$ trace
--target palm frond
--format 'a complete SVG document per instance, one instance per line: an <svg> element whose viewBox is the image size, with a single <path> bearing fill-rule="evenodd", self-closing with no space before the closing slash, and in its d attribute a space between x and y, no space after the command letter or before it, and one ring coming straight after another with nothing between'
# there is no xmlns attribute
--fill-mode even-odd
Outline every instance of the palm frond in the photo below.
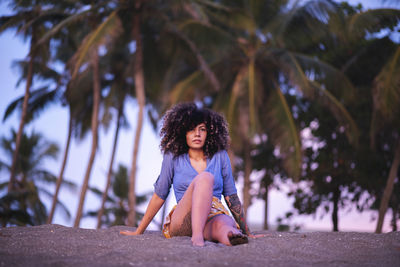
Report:
<svg viewBox="0 0 400 267"><path fill-rule="evenodd" d="M210 7L216 10L219 10L229 12L231 9L225 5L219 3L214 1L202 0L198 0L199 3L207 7Z"/></svg>
<svg viewBox="0 0 400 267"><path fill-rule="evenodd" d="M105 43L112 40L115 36L119 35L122 28L120 19L118 17L118 10L115 10L93 31L87 36L83 42L74 56L71 63L72 67L72 76L74 80L80 68L83 63L89 56L89 51L96 48Z"/></svg>
<svg viewBox="0 0 400 267"><path fill-rule="evenodd" d="M290 74L292 82L297 85L297 88L303 92L305 97L311 100L318 101L318 103L323 105L330 110L340 125L344 126L346 131L346 135L350 143L357 146L358 140L359 132L355 122L351 116L343 105L328 89L323 87L319 82L310 80L308 76L304 72L298 61L297 61L293 55L290 55L291 61Z"/></svg>
<svg viewBox="0 0 400 267"><path fill-rule="evenodd" d="M28 111L27 109L28 115L26 121L27 123L39 117L42 113L44 111L50 106L48 105L54 104L54 102L58 100L58 88L53 89L45 88L40 88L36 90L30 95L30 96L28 104Z"/></svg>
<svg viewBox="0 0 400 267"><path fill-rule="evenodd" d="M30 173L30 177L28 177L36 182L38 181L43 182L49 184L55 184L57 180L57 177L53 174L46 170L44 170L38 169L40 170L35 170Z"/></svg>
<svg viewBox="0 0 400 267"><path fill-rule="evenodd" d="M30 18L25 20L24 24L20 27L18 31L21 32L29 32L29 28L30 29L39 25L44 26L46 21L45 20L53 17L56 15L65 15L60 10L52 9L48 9L50 10L45 10L37 11L35 10L31 11L32 14Z"/></svg>
<svg viewBox="0 0 400 267"><path fill-rule="evenodd" d="M185 33L178 28L173 24L172 23L168 23L171 32L183 40L190 49L196 58L198 62L200 68L203 72L205 76L210 82L213 87L216 91L219 91L220 87L220 85L218 80L205 59L199 50L197 46L191 39L187 37Z"/></svg>
<svg viewBox="0 0 400 267"><path fill-rule="evenodd" d="M6 189L8 185L9 182L8 181L6 182L0 183L0 191Z"/></svg>
<svg viewBox="0 0 400 267"><path fill-rule="evenodd" d="M31 12L29 11L25 11L27 12L19 12L19 13L8 16L4 16L0 17L0 33L1 33L8 29L17 28L23 25L27 17L31 16Z"/></svg>
<svg viewBox="0 0 400 267"><path fill-rule="evenodd" d="M69 220L71 218L71 214L66 205L65 205L59 200L57 200L57 207L60 208L65 218ZM46 196L50 199L54 198L53 197L53 194L47 190L43 188L38 188L39 193L40 193Z"/></svg>
<svg viewBox="0 0 400 267"><path fill-rule="evenodd" d="M20 201L26 198L27 192L20 192L15 191L8 193L0 198L0 222L6 225L11 226L15 225L22 226L29 224L32 225L34 224L29 213L24 209L20 207Z"/></svg>
<svg viewBox="0 0 400 267"><path fill-rule="evenodd" d="M397 115L398 110L399 112L400 100L400 47L398 47L394 54L375 79L374 84L373 92L374 108L378 111L385 117L390 119Z"/></svg>
<svg viewBox="0 0 400 267"><path fill-rule="evenodd" d="M193 18L197 20L202 22L207 23L209 22L208 17L203 7L199 4L194 1L188 1L188 2L183 4L182 6L185 11Z"/></svg>
<svg viewBox="0 0 400 267"><path fill-rule="evenodd" d="M178 101L187 100L192 100L194 95L194 93L197 87L196 85L198 85L202 82L203 82L204 77L204 73L199 70L194 72L190 75L176 84L172 89L170 93L170 99L169 99L172 105L173 104L180 102Z"/></svg>
<svg viewBox="0 0 400 267"><path fill-rule="evenodd" d="M358 13L352 16L349 22L348 28L351 36L362 37L367 33L377 33L384 29L392 29L397 26L400 21L400 9L371 9L366 11Z"/></svg>
<svg viewBox="0 0 400 267"><path fill-rule="evenodd" d="M315 80L324 85L327 89L335 94L339 98L343 101L346 102L353 100L355 89L352 83L346 75L341 71L329 64L316 58L304 54L296 53L290 53L289 57L292 65L296 66L297 71L301 74L308 74L302 77L302 80L305 81L311 78ZM303 87L299 89L301 89L305 95L308 95L309 93L305 91L308 87Z"/></svg>
<svg viewBox="0 0 400 267"><path fill-rule="evenodd" d="M298 131L288 104L279 86L276 83L275 88L272 88L268 101L263 109L264 111L263 122L267 130L268 135L271 139L271 141L275 146L279 147L283 163L284 168L290 177L297 181L300 176L301 170L302 158L301 145Z"/></svg>
<svg viewBox="0 0 400 267"><path fill-rule="evenodd" d="M91 186L88 187L88 188L91 192L100 197L102 196L103 192L99 189L95 187Z"/></svg>
<svg viewBox="0 0 400 267"><path fill-rule="evenodd" d="M30 211L32 218L32 222L36 225L44 224L47 217L46 207L45 206L40 198L37 187L34 183L33 181L27 181L29 182L25 183L25 187L27 191L26 203Z"/></svg>
<svg viewBox="0 0 400 267"><path fill-rule="evenodd" d="M301 15L306 16L310 16L316 18L322 22L326 23L329 19L331 14L336 12L338 7L338 4L331 0L316 0L312 1L309 1L303 5L300 9ZM297 11L295 15L300 15Z"/></svg>
<svg viewBox="0 0 400 267"><path fill-rule="evenodd" d="M245 91L243 88L247 86L246 82L248 78L249 65L243 65L238 72L235 77L235 79L231 90L232 92L229 99L229 103L227 115L228 124L233 125L233 123L236 105L237 101L238 101L239 95Z"/></svg>
<svg viewBox="0 0 400 267"><path fill-rule="evenodd" d="M179 30L185 34L189 40L196 44L197 49L207 62L214 63L219 60L223 57L227 55L237 44L236 39L226 30L221 27L211 24L207 24L193 20L185 20L177 26ZM212 40L212 45L210 45L210 40Z"/></svg>
<svg viewBox="0 0 400 267"><path fill-rule="evenodd" d="M93 8L91 8L76 14L68 16L68 17L56 25L51 29L37 41L34 47L34 48L43 44L47 42L56 34L62 29L72 23L75 23L81 20L89 13L93 11Z"/></svg>
<svg viewBox="0 0 400 267"><path fill-rule="evenodd" d="M373 101L374 107L371 124L370 131L371 146L373 146L376 134L382 126L382 120L390 121L399 116L400 112L400 47L398 47L391 58L381 71L375 78L372 92L373 96Z"/></svg>
<svg viewBox="0 0 400 267"><path fill-rule="evenodd" d="M307 1L304 5L300 5L299 0L294 4L289 11L279 14L268 22L262 29L262 33L266 36L273 36L273 41L280 43L285 36L286 33L295 28L301 27L299 30L303 31L309 28L304 25L313 25L313 27L309 27L313 31L309 34L315 35L316 33L321 27L314 27L316 22L323 24L327 22L330 14L336 10L337 4L329 0L318 0L316 1ZM299 24L298 21L306 24ZM301 33L301 35L305 33ZM309 36L306 37L310 38Z"/></svg>
<svg viewBox="0 0 400 267"><path fill-rule="evenodd" d="M209 11L208 12L209 16L213 18L216 21L233 29L240 30L244 30L253 33L256 31L256 25L253 19L247 14L237 9L229 9L228 13L223 11L224 10L219 10L219 12Z"/></svg>
<svg viewBox="0 0 400 267"><path fill-rule="evenodd" d="M358 146L359 130L354 120L350 114L347 110L328 90L324 89L321 85L316 82L311 82L313 86L319 94L318 94L316 99L318 103L324 106L330 110L340 125L345 127L346 136L351 145Z"/></svg>

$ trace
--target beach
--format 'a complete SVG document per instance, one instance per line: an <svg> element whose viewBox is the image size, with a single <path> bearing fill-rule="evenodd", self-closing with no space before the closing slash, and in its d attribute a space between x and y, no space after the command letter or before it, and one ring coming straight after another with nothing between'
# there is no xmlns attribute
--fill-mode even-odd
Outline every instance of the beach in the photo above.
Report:
<svg viewBox="0 0 400 267"><path fill-rule="evenodd" d="M250 239L248 244L231 247L207 241L205 247L192 247L190 237L176 237L169 239L164 238L160 231L147 231L141 236L124 236L119 234L119 230L134 230L130 227L120 226L97 230L67 227L59 225L42 225L31 227L12 227L0 229L0 266L159 266L298 266L400 266L400 232L395 232L382 234L347 232L320 232L300 233L292 232L260 231L256 232L266 236L256 239Z"/></svg>

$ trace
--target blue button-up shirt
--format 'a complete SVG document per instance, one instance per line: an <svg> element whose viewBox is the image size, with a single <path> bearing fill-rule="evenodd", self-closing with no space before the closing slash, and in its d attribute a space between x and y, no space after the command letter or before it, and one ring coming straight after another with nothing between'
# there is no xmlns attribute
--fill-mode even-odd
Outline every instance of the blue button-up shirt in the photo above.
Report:
<svg viewBox="0 0 400 267"><path fill-rule="evenodd" d="M179 202L192 181L199 173L191 165L188 153L183 154L175 158L172 153L165 153L163 159L161 172L155 184L154 183L155 192L159 197L165 200L169 193L171 185L173 185L175 195L177 202ZM221 194L225 196L229 196L237 193L237 192L232 173L229 157L225 150L220 150L211 159L207 159L207 166L205 171L213 174L214 178L213 196L217 197L219 199L221 198Z"/></svg>

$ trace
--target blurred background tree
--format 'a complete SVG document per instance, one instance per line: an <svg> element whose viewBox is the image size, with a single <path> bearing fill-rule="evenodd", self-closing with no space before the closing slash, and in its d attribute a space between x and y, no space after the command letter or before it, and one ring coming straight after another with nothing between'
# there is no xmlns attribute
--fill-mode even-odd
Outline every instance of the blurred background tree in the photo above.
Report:
<svg viewBox="0 0 400 267"><path fill-rule="evenodd" d="M100 144L99 129L107 130L113 122L115 129L104 189L95 191L103 197L98 211L90 211L90 216L98 216L97 227L124 223L128 212L128 224L134 226L141 217L136 215L138 197L135 189L138 152L143 118L146 113L156 131L164 111L177 102L192 101L223 113L229 122L232 141L230 155L236 176L243 180L243 203L246 211L256 197L265 201L264 229L268 229L268 191L288 183L297 182L289 194L294 199L293 210L286 215L288 220L297 214L317 214L322 207L322 216L330 213L334 232L339 230L339 210L354 209L359 212L380 207L376 232L381 232L386 209L391 208L394 230L398 216L398 200L394 193L399 188L398 167L400 163L399 118L400 83L399 44L392 37L399 30L400 10L390 8L366 10L360 4L356 6L329 0L303 1L207 1L199 0L177 1L57 1L8 1L13 15L0 17L0 33L10 28L30 40L30 53L20 64L20 81L26 81L26 93L10 103L4 115L5 120L16 111L21 111L20 125L10 166L9 193L4 196L16 193L19 180L14 173L20 160L18 145L26 123L33 123L53 103L69 107L69 117L67 137L49 216L40 203L41 219L24 223L36 224L52 222L69 154L71 140L81 140L90 132L92 141L74 224L79 226L95 158ZM120 130L133 123L126 120L126 103L128 98L135 99L138 110L128 185L130 193L125 195L124 169L120 166L117 174L113 175L114 161ZM123 205L125 197L130 197L129 210ZM22 207L20 216L32 216Z"/></svg>
<svg viewBox="0 0 400 267"><path fill-rule="evenodd" d="M48 141L41 135L32 131L30 135L23 133L19 149L19 159L15 168L15 186L13 190L4 195L0 199L0 216L3 227L8 226L37 225L45 223L47 218L47 211L42 199L43 197L52 198L53 194L47 190L45 184L55 184L56 180L55 176L43 167L44 163L48 159L56 160L59 150L58 146L55 143ZM4 153L11 159L16 146L17 133L12 129L10 137L1 137L1 147ZM4 162L0 161L0 170L4 169L8 172L11 172L11 162ZM70 213L64 203L58 202L57 204L62 210L66 217L70 218ZM65 181L63 182L71 189L77 188L73 183ZM0 188L3 189L8 186L8 182L0 184Z"/></svg>
<svg viewBox="0 0 400 267"><path fill-rule="evenodd" d="M108 195L106 200L104 204L104 208L101 216L99 216L99 210L90 211L85 214L84 217L96 217L101 220L97 223L98 227L96 228L101 228L101 226L108 227L119 225L123 225L127 223L129 210L129 196L128 198L129 190L129 182L128 169L124 166L120 164L118 168L117 172L112 174L111 186L112 190ZM147 201L152 194L152 191L144 194L136 196L136 203L139 205ZM102 191L94 188L90 188L94 193L100 197L103 195ZM135 219L139 220L143 217L143 213L138 212L136 215L138 217ZM158 222L157 224L159 225L162 223Z"/></svg>

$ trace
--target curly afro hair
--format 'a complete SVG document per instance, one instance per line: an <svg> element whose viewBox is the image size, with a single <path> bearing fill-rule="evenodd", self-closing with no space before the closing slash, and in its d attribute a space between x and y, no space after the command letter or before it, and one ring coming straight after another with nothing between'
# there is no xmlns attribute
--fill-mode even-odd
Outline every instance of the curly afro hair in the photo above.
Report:
<svg viewBox="0 0 400 267"><path fill-rule="evenodd" d="M228 148L229 136L227 124L223 116L211 110L197 107L195 103L183 103L175 106L168 110L163 119L163 126L160 133L161 139L160 149L164 153L170 152L176 157L182 154L187 153L189 148L186 141L186 133L194 128L201 123L205 123L207 130L207 136L203 149L206 157L210 158L217 152Z"/></svg>

